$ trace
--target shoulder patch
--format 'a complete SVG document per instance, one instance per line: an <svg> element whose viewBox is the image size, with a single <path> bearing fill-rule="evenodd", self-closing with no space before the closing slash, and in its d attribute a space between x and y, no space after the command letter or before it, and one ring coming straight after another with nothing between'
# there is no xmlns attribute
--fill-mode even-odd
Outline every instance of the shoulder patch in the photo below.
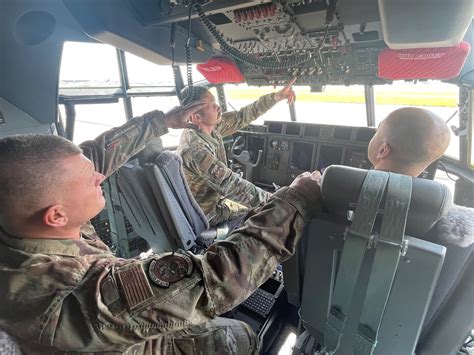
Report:
<svg viewBox="0 0 474 355"><path fill-rule="evenodd" d="M225 171L224 167L222 166L218 163L217 163L211 168L210 172L211 174L214 178L219 180L223 178Z"/></svg>
<svg viewBox="0 0 474 355"><path fill-rule="evenodd" d="M207 153L201 154L204 155L201 159L201 156L200 152L198 152L197 156L196 154L197 161L199 161L198 165L201 172L208 172L212 165L214 161L214 157Z"/></svg>
<svg viewBox="0 0 474 355"><path fill-rule="evenodd" d="M118 290L115 282L113 276L109 273L105 279L101 283L100 288L102 300L105 305L109 308L113 315L117 315L121 313L121 312L126 310L123 304Z"/></svg>
<svg viewBox="0 0 474 355"><path fill-rule="evenodd" d="M171 284L176 282L191 274L193 269L193 263L191 259L188 255L183 254L169 253L169 254L153 260L150 264L148 270L148 277L158 286L167 288Z"/></svg>
<svg viewBox="0 0 474 355"><path fill-rule="evenodd" d="M129 266L126 266L116 271L116 276L120 284L122 292L129 310L133 310L134 308L150 298L153 297L153 292L141 264L135 263Z"/></svg>

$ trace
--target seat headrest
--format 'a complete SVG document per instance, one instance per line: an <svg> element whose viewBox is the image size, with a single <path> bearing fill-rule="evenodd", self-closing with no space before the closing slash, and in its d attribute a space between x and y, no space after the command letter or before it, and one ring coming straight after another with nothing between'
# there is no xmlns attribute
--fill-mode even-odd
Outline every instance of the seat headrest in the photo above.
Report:
<svg viewBox="0 0 474 355"><path fill-rule="evenodd" d="M405 234L415 237L421 237L429 231L439 219L446 215L451 204L451 196L450 192L446 186L436 182L429 180L417 178L412 178L413 183L412 188L412 193ZM368 171L350 167L333 165L327 168L322 176L321 187L324 204L329 213L333 213L339 215L345 215L348 210L354 210L358 200L363 183ZM381 208L385 205L382 201Z"/></svg>

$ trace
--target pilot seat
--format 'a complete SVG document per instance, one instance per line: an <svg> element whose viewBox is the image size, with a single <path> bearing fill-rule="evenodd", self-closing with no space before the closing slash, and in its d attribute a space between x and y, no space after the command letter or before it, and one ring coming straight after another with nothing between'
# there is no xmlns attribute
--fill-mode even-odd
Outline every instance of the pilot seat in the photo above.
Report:
<svg viewBox="0 0 474 355"><path fill-rule="evenodd" d="M460 246L432 237L442 220L446 222L452 210L450 192L445 186L433 181L374 170L370 171L342 166L331 166L324 172L321 184L325 210L308 225L296 255L283 265L285 284L290 302L300 308L300 320L306 330L297 337L294 354L407 354L455 354L473 327L472 295L474 294L472 244ZM473 211L466 209L464 218L473 218Z"/></svg>
<svg viewBox="0 0 474 355"><path fill-rule="evenodd" d="M182 169L182 161L180 157L169 151L160 151L151 155L150 152L144 151L139 160L131 161L119 169L116 174L116 182L121 208L137 234L147 241L152 250L157 253L175 251L179 249L199 253L206 249L222 231L215 229L210 229L206 217L195 200L187 185Z"/></svg>

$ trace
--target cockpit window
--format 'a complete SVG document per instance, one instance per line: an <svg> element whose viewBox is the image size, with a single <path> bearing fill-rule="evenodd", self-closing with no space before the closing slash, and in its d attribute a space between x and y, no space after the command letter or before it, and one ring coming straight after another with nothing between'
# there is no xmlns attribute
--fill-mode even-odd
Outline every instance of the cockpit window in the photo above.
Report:
<svg viewBox="0 0 474 355"><path fill-rule="evenodd" d="M283 88L284 87L263 86L259 87L253 86L249 86L245 83L241 84L225 84L225 92L227 103L227 107L228 111L238 110L254 102L264 95L274 92ZM278 121L290 121L291 119L288 105L281 103L274 106L252 123L258 125L263 124L265 120Z"/></svg>
<svg viewBox="0 0 474 355"><path fill-rule="evenodd" d="M321 92L312 92L311 88L307 86L303 87L297 87L295 90L297 96L295 104L296 106L297 122L318 123L333 125L356 126L367 126L367 117L364 92L364 86L360 85L343 86L343 85L330 85L323 87Z"/></svg>
<svg viewBox="0 0 474 355"><path fill-rule="evenodd" d="M63 47L60 75L59 87L64 89L71 88L108 88L112 87L116 88L120 88L120 79L119 68L117 64L116 49L112 46L103 44L75 42L66 42ZM67 94L74 94L72 91Z"/></svg>
<svg viewBox="0 0 474 355"><path fill-rule="evenodd" d="M123 108L123 100L119 99L118 102L110 103L83 104L79 105L75 105L75 111L76 115L75 120L73 142L79 144L87 140L93 139L102 133L108 130L121 125L126 122L125 112ZM62 117L66 117L65 107L61 104L59 107Z"/></svg>
<svg viewBox="0 0 474 355"><path fill-rule="evenodd" d="M62 123L66 121L67 112L65 108L67 104L75 115L73 132L72 139L76 144L95 137L108 129L122 125L125 121L153 110L167 111L180 104L175 93L174 75L170 65L158 65L129 53L124 52L109 45L93 43L65 42L63 49L59 87L59 110ZM173 147L177 145L182 131L170 129L169 133L161 137L165 147ZM198 73L193 66L193 75L199 80Z"/></svg>
<svg viewBox="0 0 474 355"><path fill-rule="evenodd" d="M131 88L152 88L159 87L163 89L171 90L174 89L174 78L172 68L170 65L158 65L149 61L129 53L125 53L125 55L129 84Z"/></svg>

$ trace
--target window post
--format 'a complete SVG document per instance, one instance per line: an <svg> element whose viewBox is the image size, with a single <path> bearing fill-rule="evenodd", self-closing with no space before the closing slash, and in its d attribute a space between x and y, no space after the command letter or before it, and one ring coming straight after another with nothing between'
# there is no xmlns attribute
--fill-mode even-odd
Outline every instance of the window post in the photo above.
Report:
<svg viewBox="0 0 474 355"><path fill-rule="evenodd" d="M133 112L132 108L131 99L128 95L128 89L130 89L130 85L129 83L125 55L124 51L117 49L117 55L119 68L121 87L122 95L121 95L124 101L124 105L126 117L127 120L131 120L133 117Z"/></svg>
<svg viewBox="0 0 474 355"><path fill-rule="evenodd" d="M296 121L297 121L296 111L295 106L295 102L293 102L289 105L290 117L291 121L295 122Z"/></svg>
<svg viewBox="0 0 474 355"><path fill-rule="evenodd" d="M367 125L370 127L374 127L376 126L375 115L375 107L374 92L372 83L367 85L364 85L365 97L366 112L367 118Z"/></svg>
<svg viewBox="0 0 474 355"><path fill-rule="evenodd" d="M75 105L72 101L66 100L64 100L65 111L66 115L66 137L67 139L72 141L73 139L76 114Z"/></svg>

